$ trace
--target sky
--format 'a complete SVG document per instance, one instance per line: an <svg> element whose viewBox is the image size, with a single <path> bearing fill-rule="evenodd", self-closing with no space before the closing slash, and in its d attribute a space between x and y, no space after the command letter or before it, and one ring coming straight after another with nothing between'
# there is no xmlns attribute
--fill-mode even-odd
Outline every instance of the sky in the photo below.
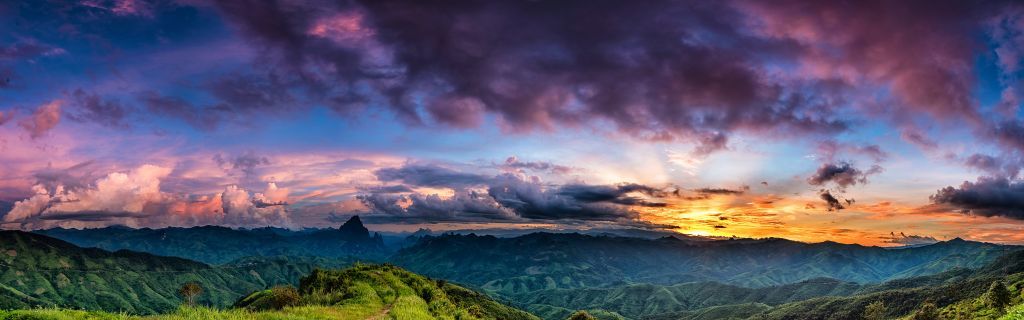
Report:
<svg viewBox="0 0 1024 320"><path fill-rule="evenodd" d="M539 228L561 230L619 228L723 237L779 237L808 242L831 241L889 247L955 239L1024 244L1024 186L1019 173L1024 160L1024 122L1020 111L1024 68L1024 5L1010 1L646 1L578 0L556 1L83 0L85 1L0 1L0 222L4 229L196 226L327 228L358 214L376 231Z"/></svg>

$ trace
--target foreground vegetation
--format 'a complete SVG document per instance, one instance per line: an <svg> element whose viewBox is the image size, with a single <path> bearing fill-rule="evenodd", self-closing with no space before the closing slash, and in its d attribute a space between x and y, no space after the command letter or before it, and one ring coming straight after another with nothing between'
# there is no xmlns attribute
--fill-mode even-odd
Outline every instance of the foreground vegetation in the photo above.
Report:
<svg viewBox="0 0 1024 320"><path fill-rule="evenodd" d="M497 302L482 294L441 280L433 280L390 265L357 265L349 269L327 271L318 269L301 279L299 288L282 286L254 292L238 300L232 309L221 309L182 306L172 313L146 316L137 316L120 313L58 309L35 309L0 312L0 319L95 319L170 320L215 319L233 320L238 319L323 319L356 320L369 319L424 320L437 319L460 320L489 319L512 320L538 320L533 315Z"/></svg>

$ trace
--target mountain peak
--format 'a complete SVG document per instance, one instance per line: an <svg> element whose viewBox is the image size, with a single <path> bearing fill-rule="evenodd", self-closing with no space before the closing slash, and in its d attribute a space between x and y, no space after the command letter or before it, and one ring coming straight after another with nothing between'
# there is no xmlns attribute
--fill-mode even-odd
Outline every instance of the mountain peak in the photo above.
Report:
<svg viewBox="0 0 1024 320"><path fill-rule="evenodd" d="M339 229L345 236L348 240L357 239L365 239L369 238L369 231L363 224L357 214L343 224Z"/></svg>

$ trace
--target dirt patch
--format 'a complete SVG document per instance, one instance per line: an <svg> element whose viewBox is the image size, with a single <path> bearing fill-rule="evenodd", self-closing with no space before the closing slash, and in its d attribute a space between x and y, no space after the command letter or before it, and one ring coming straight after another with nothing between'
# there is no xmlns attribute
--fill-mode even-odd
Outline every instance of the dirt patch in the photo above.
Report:
<svg viewBox="0 0 1024 320"><path fill-rule="evenodd" d="M6 250L6 254L11 257L16 257L17 255L17 250L13 249L8 249L10 250Z"/></svg>

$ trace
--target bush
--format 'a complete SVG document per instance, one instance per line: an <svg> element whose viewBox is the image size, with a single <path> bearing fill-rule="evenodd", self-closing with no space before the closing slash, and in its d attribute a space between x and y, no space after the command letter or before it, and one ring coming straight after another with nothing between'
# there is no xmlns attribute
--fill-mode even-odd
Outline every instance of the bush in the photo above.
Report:
<svg viewBox="0 0 1024 320"><path fill-rule="evenodd" d="M298 304L300 297L296 288L289 286L278 286L271 289L271 298L272 306L276 311L290 306L294 306Z"/></svg>
<svg viewBox="0 0 1024 320"><path fill-rule="evenodd" d="M567 320L597 320L596 318L591 315L587 312L582 310L578 311L577 311L570 316Z"/></svg>

